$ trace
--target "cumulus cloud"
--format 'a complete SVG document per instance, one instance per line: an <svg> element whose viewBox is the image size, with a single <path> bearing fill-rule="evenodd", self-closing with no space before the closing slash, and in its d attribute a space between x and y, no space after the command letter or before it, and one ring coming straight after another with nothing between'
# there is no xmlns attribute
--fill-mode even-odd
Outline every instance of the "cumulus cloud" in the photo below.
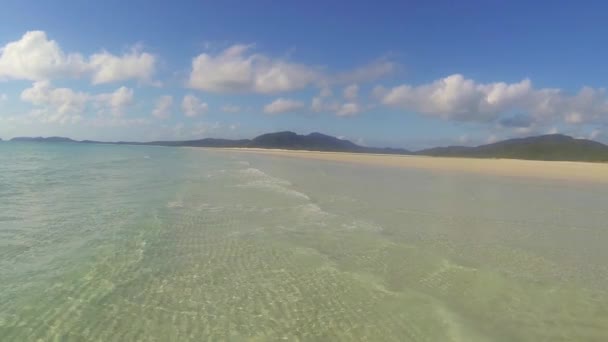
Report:
<svg viewBox="0 0 608 342"><path fill-rule="evenodd" d="M361 110L360 106L356 103L351 102L342 104L336 113L337 116L353 116L359 113Z"/></svg>
<svg viewBox="0 0 608 342"><path fill-rule="evenodd" d="M2 93L0 93L0 103L6 101L7 101L8 97L6 94Z"/></svg>
<svg viewBox="0 0 608 342"><path fill-rule="evenodd" d="M311 109L315 112L319 112L323 111L323 105L324 107L323 101L321 97L314 97L312 100L311 105Z"/></svg>
<svg viewBox="0 0 608 342"><path fill-rule="evenodd" d="M313 67L284 60L271 58L261 54L250 53L252 45L234 45L216 55L203 53L193 59L189 82L191 88L207 91L223 93L236 92L251 92L268 94L302 89L319 79L320 75L318 70Z"/></svg>
<svg viewBox="0 0 608 342"><path fill-rule="evenodd" d="M364 66L351 70L335 74L327 73L323 68L294 62L279 58L275 58L262 54L252 52L253 45L236 44L216 54L202 53L193 59L188 84L191 88L206 91L222 93L254 93L271 94L299 90L311 85L318 86L321 90L321 97L331 96L330 84L366 83L393 73L399 68L397 64L385 59L378 60Z"/></svg>
<svg viewBox="0 0 608 342"><path fill-rule="evenodd" d="M598 138L603 134L601 130L595 129L590 132L588 138L593 140Z"/></svg>
<svg viewBox="0 0 608 342"><path fill-rule="evenodd" d="M218 122L197 122L192 128L192 130L190 134L192 137L201 137L208 136L209 134L219 130L223 126Z"/></svg>
<svg viewBox="0 0 608 342"><path fill-rule="evenodd" d="M20 40L8 43L0 49L0 79L10 79L41 80L53 78L59 76L65 76L76 77L81 75L87 71L87 65L81 54L65 54L54 40L49 40L45 32L41 31L31 31L25 33Z"/></svg>
<svg viewBox="0 0 608 342"><path fill-rule="evenodd" d="M50 81L35 81L32 86L22 91L20 97L22 101L27 102L37 107L32 113L33 117L39 119L44 122L57 122L62 123L73 122L77 119L80 120L84 114L89 104L93 104L101 113L108 112L117 117L122 116L125 108L133 103L133 89L122 87L111 93L104 93L93 95L85 92L81 92L68 88L54 88Z"/></svg>
<svg viewBox="0 0 608 342"><path fill-rule="evenodd" d="M343 117L354 116L360 113L363 109L359 103L352 101L344 103L337 101L324 99L318 96L312 98L311 105L311 110L318 113L332 113L338 116Z"/></svg>
<svg viewBox="0 0 608 342"><path fill-rule="evenodd" d="M344 88L343 95L345 99L352 101L356 99L358 95L359 87L357 84L352 84Z"/></svg>
<svg viewBox="0 0 608 342"><path fill-rule="evenodd" d="M330 87L326 85L323 85L320 90L319 97L328 97L332 96L333 93Z"/></svg>
<svg viewBox="0 0 608 342"><path fill-rule="evenodd" d="M496 83L488 84L477 84L473 80L465 79L461 74L455 74L428 84L418 86L402 85L389 90L382 98L383 104L409 109L428 114L460 120L482 120L493 117L498 112L509 109L519 102L523 101L531 89L530 81L526 80L515 84Z"/></svg>
<svg viewBox="0 0 608 342"><path fill-rule="evenodd" d="M364 83L373 81L393 74L398 71L400 67L398 64L387 59L379 59L369 64L344 72L331 76L331 83L340 83L344 84L355 83Z"/></svg>
<svg viewBox="0 0 608 342"><path fill-rule="evenodd" d="M114 55L105 51L95 54L90 57L89 64L92 74L92 83L97 84L108 83L133 79L148 83L151 82L155 69L156 60L155 56L141 51L137 48L132 48L129 52L121 56Z"/></svg>
<svg viewBox="0 0 608 342"><path fill-rule="evenodd" d="M319 95L312 98L310 108L313 112L322 113L332 113L340 117L354 116L360 113L363 109L361 105L357 101L359 86L356 84L352 84L345 87L343 91L343 96L346 102L340 101Z"/></svg>
<svg viewBox="0 0 608 342"><path fill-rule="evenodd" d="M189 94L185 95L182 101L181 107L186 116L191 117L195 117L199 115L207 112L208 108L208 104L202 101L194 95Z"/></svg>
<svg viewBox="0 0 608 342"><path fill-rule="evenodd" d="M10 80L8 79L39 81L60 78L78 78L86 76L90 76L93 84L107 83L125 80L134 79L145 82L149 82L155 70L156 59L153 55L143 52L136 48L121 56L117 56L105 51L94 54L87 59L78 53L65 53L56 41L49 39L44 31L28 31L19 40L11 42L0 48L0 80Z"/></svg>
<svg viewBox="0 0 608 342"><path fill-rule="evenodd" d="M389 89L378 87L374 90L374 95L378 97L383 104L390 106L456 121L489 122L495 121L505 126L521 129L537 124L544 124L554 121L563 121L575 124L590 123L608 120L608 100L605 89L582 88L578 94L570 95L559 89L544 88L535 90L530 80L526 79L516 83L478 83L459 74L454 74L427 84L415 86L405 84Z"/></svg>
<svg viewBox="0 0 608 342"><path fill-rule="evenodd" d="M239 106L233 105L225 105L221 107L221 109L222 111L228 113L236 113L240 112L241 108Z"/></svg>
<svg viewBox="0 0 608 342"><path fill-rule="evenodd" d="M171 109L173 102L173 97L169 95L160 96L156 103L156 105L153 111L152 115L157 118L160 119L166 119L170 117L171 115Z"/></svg>
<svg viewBox="0 0 608 342"><path fill-rule="evenodd" d="M279 114L296 111L301 109L305 106L302 102L294 100L282 98L279 98L264 107L264 113L269 114Z"/></svg>
<svg viewBox="0 0 608 342"><path fill-rule="evenodd" d="M34 105L39 106L48 106L54 110L61 114L76 113L84 112L83 111L90 96L87 93L74 91L68 88L53 88L49 81L38 81L33 84L32 87L25 89L21 94L21 99Z"/></svg>
<svg viewBox="0 0 608 342"><path fill-rule="evenodd" d="M115 91L111 93L106 93L97 95L94 99L97 103L98 107L104 108L105 107L109 109L111 114L116 117L121 117L124 113L124 109L128 106L130 106L133 102L134 93L132 89L122 86Z"/></svg>

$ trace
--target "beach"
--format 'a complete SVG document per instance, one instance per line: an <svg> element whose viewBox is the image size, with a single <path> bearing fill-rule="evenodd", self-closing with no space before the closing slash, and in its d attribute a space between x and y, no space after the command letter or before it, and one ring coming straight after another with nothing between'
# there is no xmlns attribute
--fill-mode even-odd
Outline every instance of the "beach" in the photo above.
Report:
<svg viewBox="0 0 608 342"><path fill-rule="evenodd" d="M413 168L417 169L450 172L461 172L503 176L532 178L552 180L608 183L608 163L571 162L567 161L549 161L506 159L469 158L449 157L438 157L411 155L372 154L360 153L332 152L252 148L222 148L217 150L234 153L250 153L264 155L308 159L313 160L352 163L382 167ZM206 149L212 151L217 149Z"/></svg>
<svg viewBox="0 0 608 342"><path fill-rule="evenodd" d="M0 341L120 341L124 340L235 341L606 341L608 337L608 249L607 211L608 186L598 174L604 166L598 164L481 160L290 151L183 148L159 148L153 146L9 143L0 148L0 202Z"/></svg>

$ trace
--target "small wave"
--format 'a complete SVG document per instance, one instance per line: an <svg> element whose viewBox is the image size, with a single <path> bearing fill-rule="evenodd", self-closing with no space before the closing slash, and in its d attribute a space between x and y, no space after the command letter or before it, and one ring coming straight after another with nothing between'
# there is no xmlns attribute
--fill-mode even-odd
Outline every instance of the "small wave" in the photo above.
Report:
<svg viewBox="0 0 608 342"><path fill-rule="evenodd" d="M307 204L303 205L297 207L299 211L299 215L307 219L316 221L325 219L335 216L325 211L320 207L316 204L312 203Z"/></svg>
<svg viewBox="0 0 608 342"><path fill-rule="evenodd" d="M239 171L241 175L243 175L249 180L242 184L237 185L238 187L253 188L272 191L278 193L292 197L299 198L306 200L310 200L310 198L305 194L290 188L292 184L288 181L283 179L271 176L256 168L247 168Z"/></svg>
<svg viewBox="0 0 608 342"><path fill-rule="evenodd" d="M176 200L178 201L172 201L167 203L167 208L183 208L184 206L183 202L180 200Z"/></svg>
<svg viewBox="0 0 608 342"><path fill-rule="evenodd" d="M248 169L239 170L239 174L240 173L243 175L259 177L263 178L270 177L269 175L262 171L256 168L246 168Z"/></svg>
<svg viewBox="0 0 608 342"><path fill-rule="evenodd" d="M250 188L255 188L263 190L267 190L292 197L299 198L306 200L310 200L310 198L305 194L295 190L290 189L279 183L276 183L272 181L264 180L260 180L258 181L253 181L243 184L237 185L237 187Z"/></svg>
<svg viewBox="0 0 608 342"><path fill-rule="evenodd" d="M354 220L354 221L347 223L342 224L342 227L346 230L355 230L371 232L381 232L383 231L383 227L375 223L363 220Z"/></svg>
<svg viewBox="0 0 608 342"><path fill-rule="evenodd" d="M218 206L212 205L208 203L202 203L197 206L196 205L196 210L199 211L201 211L213 213L224 212L226 208L222 206Z"/></svg>

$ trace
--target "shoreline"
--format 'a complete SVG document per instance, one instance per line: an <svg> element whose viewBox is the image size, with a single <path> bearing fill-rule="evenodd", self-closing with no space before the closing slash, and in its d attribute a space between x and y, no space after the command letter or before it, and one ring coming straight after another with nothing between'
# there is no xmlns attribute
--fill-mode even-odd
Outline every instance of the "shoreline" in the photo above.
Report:
<svg viewBox="0 0 608 342"><path fill-rule="evenodd" d="M462 158L458 157L441 157L410 155L375 154L361 153L337 152L252 148L203 148L204 150L263 155L307 159L312 160L349 163L383 167L390 167L442 171L451 171L501 176L570 181L577 181L608 184L608 163L599 163L568 161L546 161L511 159Z"/></svg>

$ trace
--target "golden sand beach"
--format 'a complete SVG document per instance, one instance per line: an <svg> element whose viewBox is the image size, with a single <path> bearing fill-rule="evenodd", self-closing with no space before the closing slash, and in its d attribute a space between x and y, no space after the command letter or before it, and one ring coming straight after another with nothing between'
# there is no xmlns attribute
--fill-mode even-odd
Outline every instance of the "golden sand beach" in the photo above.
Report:
<svg viewBox="0 0 608 342"><path fill-rule="evenodd" d="M581 162L524 160L510 159L492 159L420 156L412 155L399 155L312 151L252 148L221 148L212 150L218 150L235 153L251 153L282 157L302 158L323 161L343 162L386 167L413 168L440 171L453 171L515 177L524 177L541 179L608 183L608 163L593 163Z"/></svg>

